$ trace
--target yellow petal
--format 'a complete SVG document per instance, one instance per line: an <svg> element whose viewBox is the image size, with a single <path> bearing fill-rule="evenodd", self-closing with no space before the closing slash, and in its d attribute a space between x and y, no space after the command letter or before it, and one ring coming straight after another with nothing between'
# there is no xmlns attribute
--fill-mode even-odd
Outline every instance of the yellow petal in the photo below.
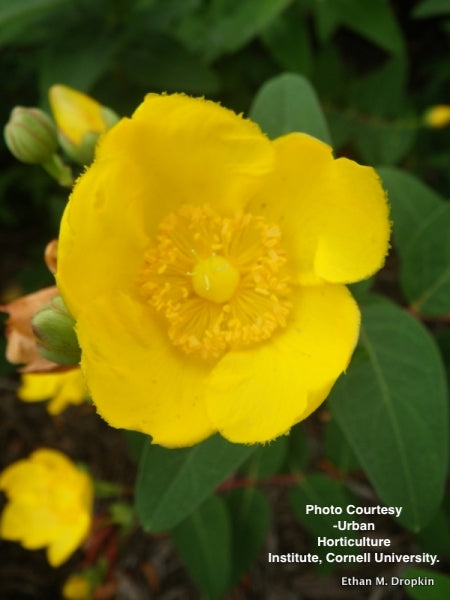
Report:
<svg viewBox="0 0 450 600"><path fill-rule="evenodd" d="M211 204L220 212L234 211L242 207L251 195L261 184L261 178L271 169L273 162L273 151L271 143L255 123L213 102L199 98L193 98L180 94L166 95L148 94L144 101L136 110L131 120L122 122L122 128L113 130L101 144L98 153L98 160L113 159L124 154L132 157L142 170L143 179L154 178L156 198L146 204L154 227L167 212L172 212L183 204Z"/></svg>
<svg viewBox="0 0 450 600"><path fill-rule="evenodd" d="M266 216L280 224L292 269L297 275L298 281L307 285L326 281L334 283L348 283L367 278L382 266L387 253L390 230L387 200L376 172L371 167L364 167L344 158L334 160L329 146L305 134L292 133L273 141L277 152L277 165L267 183L250 205L250 210Z"/></svg>
<svg viewBox="0 0 450 600"><path fill-rule="evenodd" d="M22 375L22 381L17 393L18 397L22 400L28 402L35 402L48 399L55 395L59 386L60 374L46 373L48 374L26 374Z"/></svg>
<svg viewBox="0 0 450 600"><path fill-rule="evenodd" d="M255 124L212 102L176 94L172 96L149 95L130 120L124 119L105 135L99 144L96 161L77 182L62 219L58 251L57 283L70 311L76 317L89 300L114 288L133 296L137 273L141 267L145 249L163 217L183 204L213 204L218 211L236 211L244 206L272 165L273 150L270 142Z"/></svg>
<svg viewBox="0 0 450 600"><path fill-rule="evenodd" d="M65 371L56 373L26 374L22 375L22 382L17 392L18 397L22 400L28 402L36 402L50 399L47 409L50 414L59 414L71 404L80 404L85 401L87 394L87 390L85 385L83 376L79 367Z"/></svg>
<svg viewBox="0 0 450 600"><path fill-rule="evenodd" d="M79 514L75 516L73 522L60 529L57 536L54 537L52 541L48 546L47 553L48 560L51 566L56 567L60 565L68 559L71 555L83 542L89 533L90 525L90 518L88 514Z"/></svg>
<svg viewBox="0 0 450 600"><path fill-rule="evenodd" d="M11 541L19 541L26 549L39 549L49 544L54 536L58 531L58 524L51 512L36 504L26 504L19 502L15 502L7 505L3 511L0 523L0 536Z"/></svg>
<svg viewBox="0 0 450 600"><path fill-rule="evenodd" d="M167 330L150 317L149 308L118 292L114 297L101 297L92 302L81 315L76 327L83 352L81 365L86 377L91 395L101 415L111 426L140 431L153 436L153 442L170 447L175 447L194 444L214 433L205 411L203 381L209 370L209 364L192 359L173 347L167 336Z"/></svg>
<svg viewBox="0 0 450 600"><path fill-rule="evenodd" d="M16 462L6 468L0 475L0 489L4 491L11 498L16 498L25 499L32 502L35 497L40 497L45 489L48 481L48 473L42 466L27 459L23 459Z"/></svg>
<svg viewBox="0 0 450 600"><path fill-rule="evenodd" d="M73 472L78 473L79 471L68 457L61 452L48 448L40 448L32 453L28 459L32 464L41 465L46 468L49 473L53 471L55 472L59 471L64 472L68 475L72 475Z"/></svg>
<svg viewBox="0 0 450 600"><path fill-rule="evenodd" d="M61 375L60 387L47 405L48 414L54 415L59 414L65 410L69 405L78 405L84 402L88 395L86 385L81 370L78 368L59 374Z"/></svg>
<svg viewBox="0 0 450 600"><path fill-rule="evenodd" d="M56 275L60 292L64 299L69 310L76 319L81 309L89 303L91 298L113 289L120 289L130 294L135 293L137 275L142 266L143 257L149 241L144 229L144 216L142 210L142 202L144 197L147 201L152 198L144 191L142 182L137 175L137 167L125 157L113 165L103 165L101 169L93 165L78 181L62 218L58 248L58 262Z"/></svg>
<svg viewBox="0 0 450 600"><path fill-rule="evenodd" d="M326 285L300 288L297 292L292 318L286 329L266 343L246 351L228 353L218 364L212 372L207 385L207 399L209 416L222 435L233 442L248 443L268 441L288 431L291 426L306 416L324 400L334 382L347 366L358 338L360 318L359 310L349 291L343 285Z"/></svg>

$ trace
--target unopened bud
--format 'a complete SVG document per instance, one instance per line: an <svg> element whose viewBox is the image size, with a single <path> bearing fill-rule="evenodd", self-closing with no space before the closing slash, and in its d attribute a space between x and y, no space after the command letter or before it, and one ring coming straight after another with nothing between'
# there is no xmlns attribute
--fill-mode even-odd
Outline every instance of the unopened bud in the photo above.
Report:
<svg viewBox="0 0 450 600"><path fill-rule="evenodd" d="M6 144L13 155L22 162L29 164L41 164L49 160L55 153L58 145L56 128L52 120L45 112L37 108L27 108L18 106L13 109L11 113L10 119L4 129L4 137Z"/></svg>
<svg viewBox="0 0 450 600"><path fill-rule="evenodd" d="M437 105L432 107L427 110L424 116L424 121L427 126L433 128L443 128L450 125L450 105Z"/></svg>
<svg viewBox="0 0 450 600"><path fill-rule="evenodd" d="M92 587L89 578L81 574L71 574L64 584L62 591L62 595L65 600L89 600L92 596Z"/></svg>
<svg viewBox="0 0 450 600"><path fill-rule="evenodd" d="M32 320L32 326L34 334L36 338L37 348L39 352L44 358L63 365L72 365L79 364L81 356L81 352L74 327L75 321L66 308L61 297L57 296L52 300L41 308L34 316Z"/></svg>
<svg viewBox="0 0 450 600"><path fill-rule="evenodd" d="M99 136L118 122L119 118L111 109L105 107L89 96L85 94L66 86L57 84L51 87L49 93L50 104L57 125L60 145L68 156L78 163L84 165L90 164L93 159L96 144Z"/></svg>

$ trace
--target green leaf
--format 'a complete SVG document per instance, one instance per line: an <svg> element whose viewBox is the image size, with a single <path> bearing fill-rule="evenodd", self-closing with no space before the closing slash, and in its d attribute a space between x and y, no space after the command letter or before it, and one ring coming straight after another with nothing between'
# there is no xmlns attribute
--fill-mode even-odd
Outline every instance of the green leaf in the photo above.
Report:
<svg viewBox="0 0 450 600"><path fill-rule="evenodd" d="M447 555L450 548L450 519L442 507L435 515L431 521L415 536L416 541L421 549L426 552L441 555Z"/></svg>
<svg viewBox="0 0 450 600"><path fill-rule="evenodd" d="M288 446L288 436L281 436L265 445L258 446L248 461L241 466L240 471L255 479L261 479L269 477L279 471L286 457Z"/></svg>
<svg viewBox="0 0 450 600"><path fill-rule="evenodd" d="M18 21L32 17L38 17L42 14L64 4L68 4L72 0L15 0L10 2L2 2L0 5L0 27L9 27L14 21Z"/></svg>
<svg viewBox="0 0 450 600"><path fill-rule="evenodd" d="M329 546L318 545L318 537L324 537L331 539L342 537L342 532L334 526L340 520L340 516L331 514L325 515L307 511L307 505L315 505L320 507L331 506L343 508L343 515L345 515L345 507L352 503L356 503L353 495L342 483L331 479L327 476L322 474L312 474L304 478L297 487L292 489L289 498L296 517L313 538L314 551L323 561L326 555L330 550ZM326 564L318 568L322 571L332 570L332 564ZM355 538L355 532L349 530L344 533L349 538ZM346 547L346 554L354 553L354 547Z"/></svg>
<svg viewBox="0 0 450 600"><path fill-rule="evenodd" d="M287 73L274 78L265 83L257 93L250 110L249 116L258 123L269 137L274 138L289 132L297 131L307 133L329 144L331 143L329 131L317 97L310 83L303 76Z"/></svg>
<svg viewBox="0 0 450 600"><path fill-rule="evenodd" d="M414 587L410 585L402 585L407 592L409 597L415 600L442 600L450 598L450 577L441 573L435 571L423 569L411 569L402 570L400 577L407 579L416 579L420 577L424 577L433 580L434 584L426 586Z"/></svg>
<svg viewBox="0 0 450 600"><path fill-rule="evenodd" d="M142 454L150 443L151 438L147 435L140 432L127 430L122 430L128 450L131 456L134 461L138 462Z"/></svg>
<svg viewBox="0 0 450 600"><path fill-rule="evenodd" d="M352 294L358 303L359 304L365 304L368 297L371 293L371 289L374 283L375 275L369 278L355 283L348 286Z"/></svg>
<svg viewBox="0 0 450 600"><path fill-rule="evenodd" d="M270 511L267 499L262 491L254 487L249 488L232 490L226 494L225 499L230 515L232 531L232 546L231 585L235 585L257 558L267 534L270 516Z"/></svg>
<svg viewBox="0 0 450 600"><path fill-rule="evenodd" d="M415 130L404 125L382 120L373 119L366 121L356 121L354 125L355 137L355 144L364 162L372 165L377 164L393 165L397 163L408 154L413 144L416 134Z"/></svg>
<svg viewBox="0 0 450 600"><path fill-rule="evenodd" d="M409 174L396 168L381 167L377 170L388 193L394 226L394 238L401 252L407 250L411 243L411 234L416 232L421 227L423 222L436 210L440 208L443 198L424 184L420 180Z"/></svg>
<svg viewBox="0 0 450 600"><path fill-rule="evenodd" d="M370 305L363 310L360 349L346 374L339 379L329 398L330 410L346 435L367 475L385 505L404 507L399 520L407 528L417 531L430 520L442 499L446 468L448 432L446 381L440 357L433 340L423 326L405 312L387 302Z"/></svg>
<svg viewBox="0 0 450 600"><path fill-rule="evenodd" d="M223 499L214 495L210 497L185 520L176 527L171 533L174 544L196 585L211 599L220 599L230 586L230 564L231 544L230 519Z"/></svg>
<svg viewBox="0 0 450 600"><path fill-rule="evenodd" d="M11 43L17 43L22 44L26 41L39 39L40 32L44 32L47 36L42 39L42 43L48 39L48 31L45 30L45 26L41 27L36 27L42 19L59 9L66 6L70 8L72 3L71 0L16 0L12 1L4 0L0 4L0 46Z"/></svg>
<svg viewBox="0 0 450 600"><path fill-rule="evenodd" d="M397 243L401 258L401 267L400 278L405 294L415 310L426 315L437 316L450 313L450 205L444 201L434 192L415 178L395 170L380 169L379 172L388 191L392 206L392 213L394 221L394 238Z"/></svg>
<svg viewBox="0 0 450 600"><path fill-rule="evenodd" d="M318 39L323 43L328 42L339 26L339 16L335 8L337 7L329 1L325 0L320 2L315 2L314 7L315 28Z"/></svg>
<svg viewBox="0 0 450 600"><path fill-rule="evenodd" d="M383 0L372 0L368 2L361 2L361 0L320 0L320 14L321 21L320 30L324 38L328 37L338 25L344 25L391 54L398 55L404 53L404 43L402 34L393 12L388 3Z"/></svg>
<svg viewBox="0 0 450 600"><path fill-rule="evenodd" d="M306 468L310 459L310 455L307 435L303 423L299 423L291 429L288 439L288 449L287 466L290 472L298 473Z"/></svg>
<svg viewBox="0 0 450 600"><path fill-rule="evenodd" d="M324 447L324 452L327 459L341 472L346 473L360 469L360 464L347 440L343 434L339 426L334 418L333 418L325 424Z"/></svg>
<svg viewBox="0 0 450 600"><path fill-rule="evenodd" d="M187 44L190 49L203 54L205 60L209 62L224 54L235 52L241 48L257 35L283 10L290 4L292 0L260 0L256 2L243 2L239 0L212 0L206 7L206 12L190 16L183 21L178 31L179 38Z"/></svg>
<svg viewBox="0 0 450 600"><path fill-rule="evenodd" d="M448 203L443 203L439 210L433 212L423 224L422 229L415 233L408 251L403 253L402 260L401 283L407 297L416 311L425 315L436 316L445 315L450 312L450 207Z"/></svg>
<svg viewBox="0 0 450 600"><path fill-rule="evenodd" d="M352 104L359 111L368 115L381 115L395 117L400 115L404 118L404 106L408 69L408 64L405 56L394 56L385 61L381 67L371 71L367 74L353 80L349 85L349 97ZM383 89L383 93L379 92Z"/></svg>
<svg viewBox="0 0 450 600"><path fill-rule="evenodd" d="M40 87L42 96L46 95L49 87L56 83L63 83L81 91L89 91L110 66L115 52L118 48L120 41L117 36L104 35L93 37L93 35L87 35L82 37L76 36L72 39L65 40L57 39L55 44L48 45L40 62ZM94 55L96 60L91 60Z"/></svg>
<svg viewBox="0 0 450 600"><path fill-rule="evenodd" d="M132 38L130 45L122 50L121 64L131 81L138 84L147 89L151 88L157 90L212 94L218 91L219 82L213 70L206 65L196 56L184 47L180 42L165 34L158 32L152 32L138 43Z"/></svg>
<svg viewBox="0 0 450 600"><path fill-rule="evenodd" d="M167 530L175 526L195 509L211 492L219 484L247 458L256 447L230 443L216 435L191 448L169 449L156 445L149 444L143 453L139 467L136 500L136 508L142 525L147 531L158 532Z"/></svg>
<svg viewBox="0 0 450 600"><path fill-rule="evenodd" d="M415 6L412 12L412 16L415 18L424 18L433 17L439 15L450 14L450 4L448 0L424 0L424 1Z"/></svg>
<svg viewBox="0 0 450 600"><path fill-rule="evenodd" d="M302 18L298 5L294 4L286 11L280 14L261 34L261 38L264 44L272 56L280 65L284 70L301 73L305 75L309 75L312 69L312 51L309 31L306 19Z"/></svg>

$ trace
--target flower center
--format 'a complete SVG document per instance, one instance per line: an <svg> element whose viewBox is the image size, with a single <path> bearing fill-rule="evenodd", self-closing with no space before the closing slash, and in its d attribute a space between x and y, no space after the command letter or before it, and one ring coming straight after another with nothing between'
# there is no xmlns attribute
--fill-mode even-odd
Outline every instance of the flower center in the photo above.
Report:
<svg viewBox="0 0 450 600"><path fill-rule="evenodd" d="M137 284L142 294L152 308L167 320L169 337L173 343L187 353L207 358L217 358L229 349L243 348L270 338L276 330L286 325L291 306L289 299L290 285L286 270L286 256L281 244L281 236L279 228L260 217L241 212L231 217L223 217L207 206L184 205L178 210L170 214L160 223L156 242L147 250Z"/></svg>
<svg viewBox="0 0 450 600"><path fill-rule="evenodd" d="M213 254L205 259L198 260L191 275L193 288L197 295L205 299L218 303L223 303L229 301L235 292L240 280L240 275L237 269L224 257Z"/></svg>

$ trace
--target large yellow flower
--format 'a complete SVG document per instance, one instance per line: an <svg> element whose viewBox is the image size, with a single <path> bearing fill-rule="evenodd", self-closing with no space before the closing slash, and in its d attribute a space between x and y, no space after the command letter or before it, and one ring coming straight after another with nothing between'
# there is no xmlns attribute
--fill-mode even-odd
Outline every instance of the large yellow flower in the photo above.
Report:
<svg viewBox="0 0 450 600"><path fill-rule="evenodd" d="M2 514L0 522L0 536L8 540L20 542L22 546L28 549L38 549L46 547L49 563L55 567L63 563L83 542L90 529L93 498L93 482L87 474L76 467L64 454L52 449L41 449L34 452L29 458L21 460L7 467L0 475L0 490L4 491L9 501Z"/></svg>
<svg viewBox="0 0 450 600"><path fill-rule="evenodd" d="M130 119L124 119L102 138L94 163L77 182L61 223L57 277L61 294L77 322L83 369L92 398L102 416L113 426L147 432L156 443L171 447L195 444L217 431L233 442L253 443L271 440L311 413L326 397L338 376L346 369L358 337L360 316L355 301L344 284L364 279L381 267L387 252L390 226L386 198L375 171L343 158L334 161L330 147L306 134L294 133L270 141L255 124L214 103L181 95L149 95Z"/></svg>

